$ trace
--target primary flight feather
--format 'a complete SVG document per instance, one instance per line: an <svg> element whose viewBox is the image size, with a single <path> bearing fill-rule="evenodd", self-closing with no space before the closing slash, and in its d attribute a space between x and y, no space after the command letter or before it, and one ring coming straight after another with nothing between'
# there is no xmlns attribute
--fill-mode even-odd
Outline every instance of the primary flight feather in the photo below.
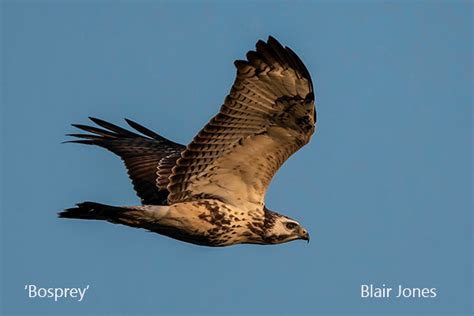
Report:
<svg viewBox="0 0 474 316"><path fill-rule="evenodd" d="M187 146L173 142L130 120L125 121L139 133L130 131L96 118L89 118L100 127L76 124L72 125L90 134L68 134L78 139L69 142L96 145L107 149L118 155L124 162L142 205L117 207L87 201L60 213L58 217L102 220L142 228L183 241L205 246L226 246L243 243L262 244L277 244L299 239L309 240L309 234L297 221L267 209L264 203L265 192L275 173L286 160L309 141L315 129L316 119L313 86L309 72L301 60L290 48L282 46L277 40L270 36L267 42L257 41L256 50L247 52L247 60L237 60L235 64L237 71L236 79L220 110Z"/></svg>

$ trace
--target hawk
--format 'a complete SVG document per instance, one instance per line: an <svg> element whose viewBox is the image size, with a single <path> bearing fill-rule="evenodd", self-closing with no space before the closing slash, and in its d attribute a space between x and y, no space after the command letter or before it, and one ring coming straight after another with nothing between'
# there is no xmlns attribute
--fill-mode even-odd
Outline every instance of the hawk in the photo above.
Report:
<svg viewBox="0 0 474 316"><path fill-rule="evenodd" d="M306 229L295 220L266 208L264 201L265 193L275 173L290 156L310 141L315 130L316 118L315 102L312 82L309 72L301 60L290 48L282 46L277 40L270 36L266 42L261 40L256 43L256 50L247 52L245 60L238 60L234 63L237 69L236 79L220 110L186 147L169 140L133 121L125 119L134 132L96 118L89 117L97 126L72 124L77 128L88 133L66 135L76 138L68 142L101 146L122 158L141 203L139 206L113 206L90 202L84 202L58 213L61 218L100 220L144 229L182 241L205 246L228 246L238 244L278 244L300 239L309 241L309 235Z"/></svg>

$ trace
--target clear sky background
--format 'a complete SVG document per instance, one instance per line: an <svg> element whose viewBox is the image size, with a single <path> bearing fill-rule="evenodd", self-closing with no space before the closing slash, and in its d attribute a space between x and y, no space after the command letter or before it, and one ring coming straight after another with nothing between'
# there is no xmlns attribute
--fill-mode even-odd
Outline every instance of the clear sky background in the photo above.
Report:
<svg viewBox="0 0 474 316"><path fill-rule="evenodd" d="M468 315L472 310L472 2L441 1L397 2L269 2L173 2L51 1L45 2L3 1L1 5L1 159L2 315L281 315ZM318 130L310 144L292 157L274 178L267 195L267 206L299 220L311 232L311 243L295 242L277 246L247 245L216 249L191 245L137 229L101 222L56 219L56 212L85 200L120 205L139 204L119 158L100 148L60 143L74 130L69 123L86 123L89 115L121 124L126 116L178 142L187 143L220 107L235 78L234 59L242 59L258 40L270 35L294 49L305 62L315 82L318 113ZM437 288L438 297L429 299L360 299L360 284ZM90 287L83 301L27 298L26 283L44 287Z"/></svg>

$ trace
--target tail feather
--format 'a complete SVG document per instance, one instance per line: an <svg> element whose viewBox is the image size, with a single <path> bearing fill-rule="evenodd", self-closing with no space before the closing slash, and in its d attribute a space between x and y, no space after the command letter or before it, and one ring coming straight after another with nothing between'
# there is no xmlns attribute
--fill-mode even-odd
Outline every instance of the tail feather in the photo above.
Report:
<svg viewBox="0 0 474 316"><path fill-rule="evenodd" d="M78 203L75 208L70 208L58 213L59 218L94 220L103 220L111 223L124 225L134 227L147 229L151 231L155 231L156 217L148 215L145 207L137 206L117 207L88 201L89 202Z"/></svg>
<svg viewBox="0 0 474 316"><path fill-rule="evenodd" d="M59 218L85 219L94 220L110 220L117 216L120 212L124 212L122 208L107 205L93 202L85 202L77 204L75 208L70 208L58 213Z"/></svg>

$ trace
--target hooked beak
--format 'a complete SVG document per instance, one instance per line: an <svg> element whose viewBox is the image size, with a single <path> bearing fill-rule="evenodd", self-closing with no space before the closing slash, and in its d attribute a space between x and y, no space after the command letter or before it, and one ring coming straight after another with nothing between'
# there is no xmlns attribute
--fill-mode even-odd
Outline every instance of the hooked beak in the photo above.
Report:
<svg viewBox="0 0 474 316"><path fill-rule="evenodd" d="M301 232L301 239L308 241L307 242L308 244L310 240L310 236L308 232L304 229Z"/></svg>

